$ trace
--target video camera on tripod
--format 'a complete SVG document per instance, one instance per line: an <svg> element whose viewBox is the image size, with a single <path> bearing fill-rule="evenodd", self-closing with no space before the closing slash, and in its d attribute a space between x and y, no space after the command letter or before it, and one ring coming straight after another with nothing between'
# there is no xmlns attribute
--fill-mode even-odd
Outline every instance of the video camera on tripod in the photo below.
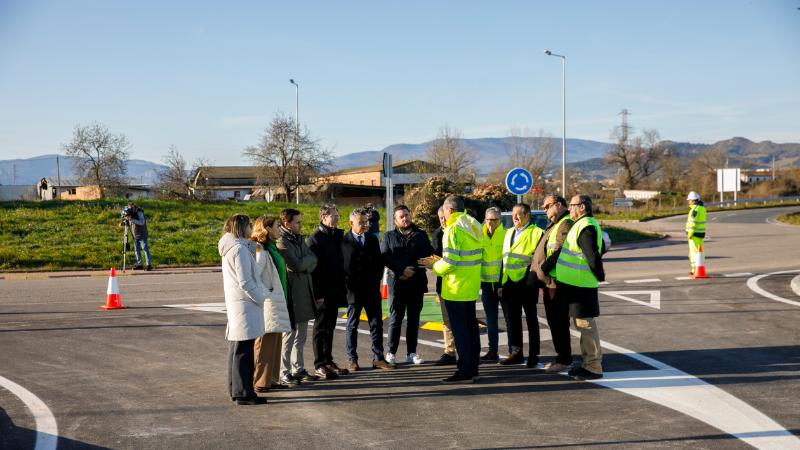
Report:
<svg viewBox="0 0 800 450"><path fill-rule="evenodd" d="M123 245L122 250L123 262L122 266L125 273L126 269L127 257L126 253L130 250L129 236L130 224L130 220L134 214L134 210L129 206L125 206L121 212L121 221L119 225L121 228L122 226L124 230L123 239Z"/></svg>

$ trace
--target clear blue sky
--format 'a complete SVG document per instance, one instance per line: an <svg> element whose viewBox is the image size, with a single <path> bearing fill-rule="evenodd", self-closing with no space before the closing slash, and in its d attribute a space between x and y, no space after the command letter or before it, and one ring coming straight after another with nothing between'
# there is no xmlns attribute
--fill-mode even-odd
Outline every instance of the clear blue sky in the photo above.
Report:
<svg viewBox="0 0 800 450"><path fill-rule="evenodd" d="M736 136L781 142L800 140L800 0L762 1L463 2L346 2L62 1L0 0L0 160L60 152L60 145L70 140L75 125L99 121L130 139L133 157L159 162L172 143L190 159L201 156L220 164L242 164L241 149L254 143L276 111L294 115L294 88L287 80L294 77L300 84L300 120L336 154L379 149L398 142L417 143L432 139L443 124L460 129L465 137L503 137L515 126L561 135L561 60L543 55L543 48L567 55L567 136L606 141L621 109L628 108L633 126L658 129L664 139L707 143Z"/></svg>

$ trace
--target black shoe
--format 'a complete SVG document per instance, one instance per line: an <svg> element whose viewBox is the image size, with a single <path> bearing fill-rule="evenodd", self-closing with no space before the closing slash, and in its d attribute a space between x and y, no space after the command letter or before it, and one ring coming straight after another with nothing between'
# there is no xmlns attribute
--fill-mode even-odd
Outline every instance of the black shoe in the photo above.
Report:
<svg viewBox="0 0 800 450"><path fill-rule="evenodd" d="M142 270L143 268L144 267L140 264L136 264L133 268L133 270Z"/></svg>
<svg viewBox="0 0 800 450"><path fill-rule="evenodd" d="M500 359L496 351L488 351L486 354L480 357L480 362L496 362Z"/></svg>
<svg viewBox="0 0 800 450"><path fill-rule="evenodd" d="M453 365L457 364L457 358L453 355L447 353L443 353L440 357L435 363L435 365Z"/></svg>
<svg viewBox="0 0 800 450"><path fill-rule="evenodd" d="M567 372L568 376L570 376L571 377L576 375L582 368L583 367L579 364L573 364L573 365Z"/></svg>
<svg viewBox="0 0 800 450"><path fill-rule="evenodd" d="M280 383L276 383L278 384L271 384L269 388L271 390L275 390L288 389L290 386L286 384Z"/></svg>
<svg viewBox="0 0 800 450"><path fill-rule="evenodd" d="M442 382L447 383L465 383L469 382L470 383L474 382L472 376L466 376L456 372L455 374L442 380Z"/></svg>
<svg viewBox="0 0 800 450"><path fill-rule="evenodd" d="M152 271L152 267L151 265L147 265L145 270L148 271Z"/></svg>
<svg viewBox="0 0 800 450"><path fill-rule="evenodd" d="M604 376L601 374L594 373L582 367L577 370L576 370L574 375L570 375L574 378L573 379L581 381L600 379Z"/></svg>
<svg viewBox="0 0 800 450"><path fill-rule="evenodd" d="M262 397L243 397L234 399L238 405L258 405L267 403L267 399Z"/></svg>
<svg viewBox="0 0 800 450"><path fill-rule="evenodd" d="M529 368L536 368L539 362L538 359L538 357L528 357L527 361L526 362L526 367Z"/></svg>

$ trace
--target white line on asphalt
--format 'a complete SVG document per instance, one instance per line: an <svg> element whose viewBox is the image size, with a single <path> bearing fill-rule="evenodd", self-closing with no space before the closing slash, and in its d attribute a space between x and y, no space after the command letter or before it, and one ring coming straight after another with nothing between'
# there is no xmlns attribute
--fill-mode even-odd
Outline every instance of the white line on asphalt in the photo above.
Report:
<svg viewBox="0 0 800 450"><path fill-rule="evenodd" d="M800 440L766 415L731 394L692 375L649 357L601 340L602 347L624 355L650 366L657 370L605 372L603 379L590 381L596 384L623 392L672 409L706 423L759 449L788 448L800 448ZM418 343L437 348L444 348L443 343L419 339ZM580 333L570 328L572 336L580 337ZM358 329L358 333L368 335L370 331ZM543 324L547 323L545 319L538 317L538 321ZM336 326L340 330L345 330L344 326ZM345 320L339 319L337 323L342 324ZM182 307L182 305L167 305L175 307Z"/></svg>
<svg viewBox="0 0 800 450"><path fill-rule="evenodd" d="M619 299L660 310L661 298L661 290L627 291L603 291L599 291L599 293L607 295ZM630 295L645 295L650 299L647 301L640 300L633 298L631 298Z"/></svg>
<svg viewBox="0 0 800 450"><path fill-rule="evenodd" d="M641 283L658 282L662 281L660 279L656 278L650 278L652 279L648 279L628 280L623 281L628 284Z"/></svg>
<svg viewBox="0 0 800 450"><path fill-rule="evenodd" d="M676 280L690 280L694 278L690 276L681 276L679 277L675 277Z"/></svg>
<svg viewBox="0 0 800 450"><path fill-rule="evenodd" d="M782 222L777 220L777 217L781 215L782 214L780 214L773 216L769 217L766 219L766 223L774 225L782 226L784 227L797 228L797 225L794 225Z"/></svg>
<svg viewBox="0 0 800 450"><path fill-rule="evenodd" d="M780 302L796 306L800 306L800 302L782 298L767 291L758 286L758 281L763 278L773 275L796 273L800 272L800 270L790 270L788 271L783 271L773 272L755 276L748 279L746 284L752 291L769 299Z"/></svg>
<svg viewBox="0 0 800 450"><path fill-rule="evenodd" d="M36 438L34 450L56 450L58 441L58 429L56 421L52 413L45 403L32 393L20 385L0 375L0 386L6 389L19 398L31 412L35 420L36 430Z"/></svg>
<svg viewBox="0 0 800 450"><path fill-rule="evenodd" d="M737 273L727 274L723 274L724 277L739 277L750 276L754 274L750 272L744 272L742 273Z"/></svg>

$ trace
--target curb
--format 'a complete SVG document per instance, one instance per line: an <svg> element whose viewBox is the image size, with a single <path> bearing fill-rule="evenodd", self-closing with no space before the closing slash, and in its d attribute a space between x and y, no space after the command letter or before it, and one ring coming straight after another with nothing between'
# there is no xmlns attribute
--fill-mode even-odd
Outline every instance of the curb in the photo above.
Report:
<svg viewBox="0 0 800 450"><path fill-rule="evenodd" d="M799 297L800 297L800 275L796 275L792 280L790 284L791 288L795 294Z"/></svg>
<svg viewBox="0 0 800 450"><path fill-rule="evenodd" d="M0 276L0 280L12 281L23 280L46 279L77 278L100 277L108 277L108 271L99 272L93 271L91 272L63 273L37 273L33 272L17 273L8 273ZM175 270L166 269L164 270L144 271L135 271L131 270L124 273L120 270L117 274L118 277L164 275L210 273L221 272L221 268L217 267L200 268Z"/></svg>

